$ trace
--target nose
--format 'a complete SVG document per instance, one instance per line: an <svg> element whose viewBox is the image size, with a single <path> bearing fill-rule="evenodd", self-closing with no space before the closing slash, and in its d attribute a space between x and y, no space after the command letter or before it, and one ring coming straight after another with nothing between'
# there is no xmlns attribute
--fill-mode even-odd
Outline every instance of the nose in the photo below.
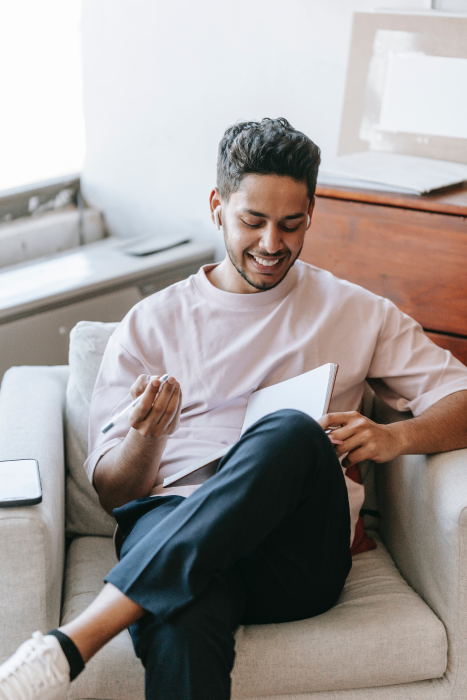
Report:
<svg viewBox="0 0 467 700"><path fill-rule="evenodd" d="M282 233L278 226L273 221L268 221L267 225L262 230L262 234L259 243L260 246L271 255L281 250L283 246L282 237Z"/></svg>

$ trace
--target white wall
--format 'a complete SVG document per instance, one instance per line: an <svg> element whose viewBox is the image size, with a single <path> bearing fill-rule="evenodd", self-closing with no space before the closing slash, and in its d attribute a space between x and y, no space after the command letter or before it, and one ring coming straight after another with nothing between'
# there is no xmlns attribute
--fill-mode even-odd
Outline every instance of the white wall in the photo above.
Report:
<svg viewBox="0 0 467 700"><path fill-rule="evenodd" d="M370 10L376 5L369 0L249 0L83 0L84 92L87 152L83 178L84 192L89 201L103 210L111 233L126 236L186 228L217 243L220 256L223 247L209 217L208 195L215 182L217 145L225 128L240 119L285 116L293 125L308 134L321 147L324 155L336 154L353 12ZM430 7L429 0L383 0L384 6L407 9Z"/></svg>

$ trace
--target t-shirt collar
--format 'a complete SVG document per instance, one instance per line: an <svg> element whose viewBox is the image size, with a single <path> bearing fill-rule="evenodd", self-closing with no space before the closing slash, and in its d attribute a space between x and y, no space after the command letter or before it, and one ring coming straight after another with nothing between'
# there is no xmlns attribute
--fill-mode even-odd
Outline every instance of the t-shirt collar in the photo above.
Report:
<svg viewBox="0 0 467 700"><path fill-rule="evenodd" d="M265 306L283 299L288 295L295 286L298 280L298 276L297 261L292 267L284 279L275 287L266 291L248 294L227 292L212 285L205 273L209 271L220 263L209 264L202 267L196 275L192 278L198 290L204 297L221 305L226 307L240 309L251 309Z"/></svg>

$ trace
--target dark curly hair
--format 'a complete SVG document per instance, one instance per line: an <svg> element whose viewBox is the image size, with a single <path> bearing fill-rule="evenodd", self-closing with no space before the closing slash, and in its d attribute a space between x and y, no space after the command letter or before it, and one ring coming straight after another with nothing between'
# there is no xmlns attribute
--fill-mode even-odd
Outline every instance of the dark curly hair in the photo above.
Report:
<svg viewBox="0 0 467 700"><path fill-rule="evenodd" d="M320 149L311 139L301 132L293 128L285 118L265 118L260 122L240 122L227 128L219 145L217 169L217 186L222 197L228 201L230 195L238 189L244 176L248 174L255 174L288 176L298 181L306 183L310 200L314 197L320 159Z"/></svg>

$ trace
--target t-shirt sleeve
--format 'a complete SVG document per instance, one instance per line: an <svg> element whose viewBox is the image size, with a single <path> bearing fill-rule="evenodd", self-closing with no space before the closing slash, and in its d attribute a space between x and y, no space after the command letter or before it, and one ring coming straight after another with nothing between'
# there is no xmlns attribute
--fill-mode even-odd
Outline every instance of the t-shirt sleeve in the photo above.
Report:
<svg viewBox="0 0 467 700"><path fill-rule="evenodd" d="M104 454L117 445L124 439L129 429L128 420L120 420L108 433L103 434L101 429L109 420L111 416L125 408L131 401L130 388L139 375L147 373L142 362L131 354L114 335L110 338L104 353L91 400L90 410L88 440L88 457L84 465L85 470L91 483L93 483L93 474L98 461Z"/></svg>
<svg viewBox="0 0 467 700"><path fill-rule="evenodd" d="M439 347L428 338L419 324L413 319L399 310L392 302L384 298L384 318L368 374L369 383L379 397L398 411L411 411L416 416L441 399L450 394L467 389L467 368L448 351Z"/></svg>

